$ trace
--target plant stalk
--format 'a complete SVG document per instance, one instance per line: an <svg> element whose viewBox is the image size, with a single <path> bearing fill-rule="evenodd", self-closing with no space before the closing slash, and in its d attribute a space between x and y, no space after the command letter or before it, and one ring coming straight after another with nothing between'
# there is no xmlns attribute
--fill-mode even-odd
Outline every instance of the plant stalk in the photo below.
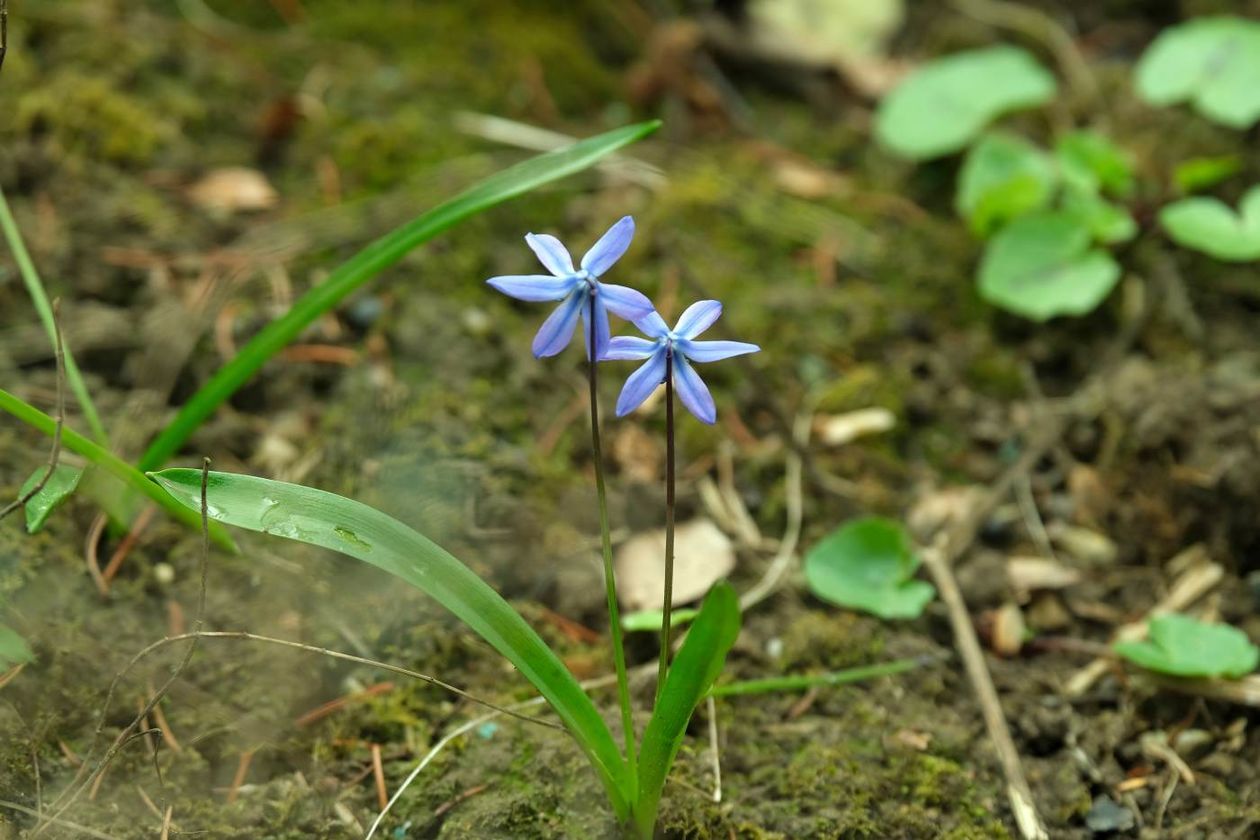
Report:
<svg viewBox="0 0 1260 840"><path fill-rule="evenodd" d="M658 675L656 698L658 703L668 675L669 659L671 648L671 621L674 569L675 481L675 441L673 375L673 349L666 350L665 389L666 419L666 438L667 450L666 457L665 562L662 618Z"/></svg>
<svg viewBox="0 0 1260 840"><path fill-rule="evenodd" d="M632 803L637 797L637 773L636 736L633 723L622 630L617 598L604 474L598 407L598 365L596 339L596 291L592 287L589 291L588 336L591 357L588 361L588 373L593 454L600 525L606 594L610 620L610 633L616 672L628 767L632 785L636 789L629 798Z"/></svg>

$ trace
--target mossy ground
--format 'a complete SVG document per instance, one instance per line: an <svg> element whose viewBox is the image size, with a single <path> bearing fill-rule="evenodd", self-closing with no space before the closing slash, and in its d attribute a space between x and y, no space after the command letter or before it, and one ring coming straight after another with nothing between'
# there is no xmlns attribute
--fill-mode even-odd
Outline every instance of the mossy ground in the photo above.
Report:
<svg viewBox="0 0 1260 840"><path fill-rule="evenodd" d="M593 173L575 177L471 220L410 256L301 339L359 353L347 368L277 359L196 435L187 452L212 454L218 467L279 475L354 496L408 521L466 559L519 605L581 678L607 672L605 648L566 636L541 604L602 630L581 361L573 353L540 365L524 352L541 311L487 292L482 277L534 270L520 236L531 229L561 231L579 252L613 218L633 212L640 232L617 272L674 313L699 296L724 300L723 335L760 342L764 352L705 374L734 420L682 426L681 516L703 511L694 483L724 445L736 447L736 485L762 531L777 536L785 519L784 437L806 395L825 414L881 405L899 418L895 432L852 447L808 453L804 546L856 512L902 513L923 485L989 482L1003 467L1029 410L1029 371L1053 398L1088 375L1124 316L1121 294L1091 319L1033 328L985 308L968 287L977 247L951 212L951 166L905 167L871 146L857 99L823 110L739 77L757 140L686 117L687 97L677 90L637 110L624 104L625 77L651 27L629 4L302 2L305 20L287 24L277 11L299 4L214 2L66 3L11 8L10 49L0 80L0 178L52 293L65 298L67 331L122 453L134 456L170 410L267 319L366 241L521 155L460 133L452 115L477 110L584 135L659 111L676 115L659 139L629 151L663 166L669 181L653 192ZM309 654L239 641L206 641L161 707L180 747L124 749L93 799L83 798L65 817L118 838L155 836L168 803L178 832L208 837L358 837L377 810L370 745L379 745L391 791L439 737L478 711L430 687ZM953 663L863 685L718 702L724 797L715 804L703 714L683 749L661 812L668 838L1004 837L1014 830L971 690ZM1139 341L1146 400L1114 399L1097 423L1077 423L1057 457L1100 463L1118 503L1107 521L1125 564L1089 591L1140 614L1160 583L1139 571L1191 540L1206 540L1217 557L1245 557L1255 546L1251 386L1255 272L1173 256L1212 332L1206 344L1187 337L1163 301ZM103 600L85 572L81 542L97 508L78 497L39 536L0 526L0 600L40 657L0 691L0 798L33 808L64 790L90 741L109 681L136 651L189 620L197 597L198 540L167 523L151 525ZM244 536L241 557L212 557L206 623L371 655L434 675L501 702L528 697L528 689L480 642L426 599L342 558ZM385 823L390 838L612 836L598 783L564 735L502 719L444 750ZM1078 708L1052 702L1072 659L993 661L1038 799L1057 836L1079 836L1093 795L1109 789L1073 763L1084 754L1113 785L1145 760L1131 745L1148 728L1176 726L1198 707L1172 700L1137 704L1114 684ZM809 600L796 581L750 613L729 665L734 678L847 667L899 656L947 656L951 637L938 606L911 624L887 625ZM1132 103L1122 55L1093 62L1119 139L1143 161L1154 207L1166 169L1183 156L1240 151L1238 137L1177 112L1153 113ZM1178 791L1167 814L1177 836L1254 827L1260 811L1252 769L1236 757L1259 745L1245 726L1239 747L1214 753L1199 788ZM34 402L50 403L54 373L20 285L9 262L0 263L1 378ZM613 522L625 532L657 526L660 448L611 444ZM197 208L184 189L211 167L257 166L282 196L276 210L225 217ZM995 32L926 5L914 9L902 46L931 53L993 40ZM804 199L777 181L768 162L785 149L852 180L845 188ZM43 459L44 440L0 423L0 484L10 495ZM109 739L180 656L170 647L124 680L104 728ZM1169 482L1166 465L1184 462L1226 476L1219 492ZM1231 561L1225 617L1246 621L1245 560ZM311 708L377 688L315 724L296 723ZM0 806L0 836L21 836L32 820ZM1022 547L1000 523L984 536L988 551ZM766 558L746 551L735 582L751 584ZM1147 238L1134 247L1139 267L1161 255ZM253 758L233 801L227 798L245 753ZM857 482L837 496L825 474ZM632 653L648 661L652 642L633 639ZM122 326L103 334L83 312ZM1138 32L1151 24L1113 3ZM1085 620L1074 631L1106 636Z"/></svg>

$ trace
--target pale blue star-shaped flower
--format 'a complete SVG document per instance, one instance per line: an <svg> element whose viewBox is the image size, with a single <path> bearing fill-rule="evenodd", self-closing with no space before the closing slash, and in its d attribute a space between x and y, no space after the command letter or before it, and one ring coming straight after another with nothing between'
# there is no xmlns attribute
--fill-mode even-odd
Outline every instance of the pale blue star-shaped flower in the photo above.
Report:
<svg viewBox="0 0 1260 840"><path fill-rule="evenodd" d="M612 338L603 360L647 360L641 367L629 376L619 397L616 408L616 416L624 416L642 404L665 378L667 356L672 356L673 385L684 406L701 421L712 425L716 419L716 408L709 390L691 363L706 363L761 350L756 344L733 341L695 341L695 337L712 325L721 316L722 304L715 300L703 300L685 309L672 331L655 310L634 322L648 338L621 336Z"/></svg>
<svg viewBox="0 0 1260 840"><path fill-rule="evenodd" d="M575 269L569 252L556 237L545 234L528 234L524 239L551 275L501 276L489 278L488 284L511 297L526 301L562 301L559 307L546 319L533 340L532 351L537 359L556 355L569 344L579 318L582 322L588 358L600 359L610 340L609 312L629 321L640 319L654 311L651 302L642 293L627 287L599 282L599 278L625 253L634 235L635 226L632 217L625 216L613 225L581 259L580 268ZM592 357L590 343L590 297L594 294L596 351Z"/></svg>

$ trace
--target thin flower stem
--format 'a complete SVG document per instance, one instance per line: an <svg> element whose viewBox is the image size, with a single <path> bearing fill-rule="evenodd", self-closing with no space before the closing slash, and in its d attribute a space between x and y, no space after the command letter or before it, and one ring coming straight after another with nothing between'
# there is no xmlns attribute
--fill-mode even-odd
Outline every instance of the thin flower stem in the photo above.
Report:
<svg viewBox="0 0 1260 840"><path fill-rule="evenodd" d="M671 645L671 620L674 568L675 471L675 446L673 374L673 350L666 350L665 389L666 419L666 505L664 586L659 665L656 698L658 703L667 678Z"/></svg>
<svg viewBox="0 0 1260 840"><path fill-rule="evenodd" d="M622 630L617 598L605 484L598 407L598 366L595 328L596 322L596 300L593 291L589 295L589 342L591 357L588 361L588 372L593 453L600 524L606 593L610 619L610 630L624 733L628 767L633 787L637 788L636 736L633 723Z"/></svg>

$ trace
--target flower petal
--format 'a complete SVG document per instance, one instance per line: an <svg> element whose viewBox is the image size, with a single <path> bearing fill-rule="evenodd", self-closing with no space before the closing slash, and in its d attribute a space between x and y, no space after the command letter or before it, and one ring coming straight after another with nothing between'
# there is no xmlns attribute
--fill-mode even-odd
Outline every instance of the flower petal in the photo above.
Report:
<svg viewBox="0 0 1260 840"><path fill-rule="evenodd" d="M635 227L632 217L627 215L614 224L591 248L582 258L580 266L598 278L606 271L622 256L629 246L634 235Z"/></svg>
<svg viewBox="0 0 1260 840"><path fill-rule="evenodd" d="M491 278L486 282L497 290L515 299L531 302L561 300L572 290L575 280L571 278L556 277L548 275L528 275L526 276L500 276Z"/></svg>
<svg viewBox="0 0 1260 840"><path fill-rule="evenodd" d="M674 333L681 338L690 339L701 333L715 322L722 313L722 304L715 300L702 300L691 305L683 312L675 326Z"/></svg>
<svg viewBox="0 0 1260 840"><path fill-rule="evenodd" d="M597 299L595 309L595 327L596 349L595 354L592 358L590 342L591 335L588 321L590 308L588 303L583 305L582 309L583 331L588 361L593 358L596 362L602 360L610 341L610 328L607 310L603 304Z"/></svg>
<svg viewBox="0 0 1260 840"><path fill-rule="evenodd" d="M571 257L563 244L556 237L546 234L535 234L531 233L526 235L525 239L527 243L537 256L544 267L558 277L565 277L575 273Z"/></svg>
<svg viewBox="0 0 1260 840"><path fill-rule="evenodd" d="M633 322L646 316L654 310L653 304L647 297L637 290L624 286L602 283L598 283L598 294L603 300L608 310L622 319Z"/></svg>
<svg viewBox="0 0 1260 840"><path fill-rule="evenodd" d="M648 358L658 347L658 343L642 338L630 336L613 336L601 360L636 360Z"/></svg>
<svg viewBox="0 0 1260 840"><path fill-rule="evenodd" d="M639 407L663 381L665 370L665 350L663 346L649 357L647 361L629 376L619 396L616 408L616 415L622 417Z"/></svg>
<svg viewBox="0 0 1260 840"><path fill-rule="evenodd" d="M636 327L646 335L652 338L659 338L667 336L669 332L669 328L658 313L654 310L646 315L634 321Z"/></svg>
<svg viewBox="0 0 1260 840"><path fill-rule="evenodd" d="M716 420L716 408L709 390L698 374L684 357L676 356L674 360L674 385L680 399L685 407L702 422L713 424Z"/></svg>
<svg viewBox="0 0 1260 840"><path fill-rule="evenodd" d="M573 294L557 307L541 326L533 341L532 350L537 359L555 355L565 348L571 340L580 312L583 295Z"/></svg>
<svg viewBox="0 0 1260 840"><path fill-rule="evenodd" d="M692 362L703 363L716 361L739 355L760 352L760 346L744 342L719 340L715 341L696 341L684 339L676 343L677 349Z"/></svg>

